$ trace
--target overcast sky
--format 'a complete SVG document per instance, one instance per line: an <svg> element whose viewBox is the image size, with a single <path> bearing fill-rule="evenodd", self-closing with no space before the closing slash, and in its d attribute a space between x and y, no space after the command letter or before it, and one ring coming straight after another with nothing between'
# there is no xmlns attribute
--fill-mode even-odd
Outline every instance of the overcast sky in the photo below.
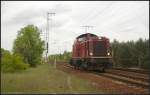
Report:
<svg viewBox="0 0 150 95"><path fill-rule="evenodd" d="M51 54L63 52L64 50L71 51L73 42L76 37L81 34L85 33L85 29L80 26L89 25L94 27L90 29L89 28L88 32L93 33L99 36L105 36L109 38L111 42L115 39L119 41L125 41L132 40L136 41L140 38L147 39L149 39L149 2L147 1L1 1L1 47L11 51L12 50L13 42L17 35L17 31L21 29L23 27L29 24L33 24L37 26L38 26L38 28L44 32L41 35L42 40L44 38L44 34L46 30L46 13L49 12L56 12L55 16L51 16L50 27L49 36L50 36L49 40L50 42L49 49L49 53Z"/></svg>

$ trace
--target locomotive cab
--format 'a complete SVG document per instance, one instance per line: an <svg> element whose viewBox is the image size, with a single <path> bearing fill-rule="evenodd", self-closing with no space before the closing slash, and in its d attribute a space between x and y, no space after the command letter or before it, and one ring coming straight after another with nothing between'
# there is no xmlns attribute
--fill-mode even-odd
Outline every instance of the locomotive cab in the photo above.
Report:
<svg viewBox="0 0 150 95"><path fill-rule="evenodd" d="M107 68L113 67L112 66L112 58L111 49L109 41L109 39L105 37L98 37L97 35L89 33L85 33L87 34L83 34L77 37L73 45L72 54L72 59L70 60L70 64L74 66L75 68L79 68L91 70L97 70L101 69L103 71Z"/></svg>

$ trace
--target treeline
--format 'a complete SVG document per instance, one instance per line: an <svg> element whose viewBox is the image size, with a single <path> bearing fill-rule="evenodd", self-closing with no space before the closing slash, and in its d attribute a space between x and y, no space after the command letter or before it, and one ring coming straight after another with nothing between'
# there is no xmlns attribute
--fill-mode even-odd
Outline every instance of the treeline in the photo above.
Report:
<svg viewBox="0 0 150 95"><path fill-rule="evenodd" d="M119 41L115 40L111 43L112 47L113 56L114 66L117 67L136 67L145 69L149 69L149 56L150 58L149 53L149 38L147 41L146 39L144 40L140 38L139 40L135 41L121 42L117 42Z"/></svg>
<svg viewBox="0 0 150 95"><path fill-rule="evenodd" d="M56 61L61 61L65 62L69 61L70 57L71 59L71 54L73 53L65 51L64 52L63 54L58 54L50 55L49 57L49 61L54 61L56 58Z"/></svg>
<svg viewBox="0 0 150 95"><path fill-rule="evenodd" d="M17 37L14 41L13 46L13 50L14 51L10 52L7 50L3 50L5 49L1 48L1 66L2 72L16 72L27 69L29 67L35 67L42 62L42 54L44 50L44 41L41 40L40 35L39 29L36 26L32 25L28 25L22 28L18 31Z"/></svg>

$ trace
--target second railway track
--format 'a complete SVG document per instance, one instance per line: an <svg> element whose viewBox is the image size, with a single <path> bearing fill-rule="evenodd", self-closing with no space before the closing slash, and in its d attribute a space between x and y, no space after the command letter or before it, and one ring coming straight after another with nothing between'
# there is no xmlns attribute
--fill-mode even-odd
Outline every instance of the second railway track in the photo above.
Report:
<svg viewBox="0 0 150 95"><path fill-rule="evenodd" d="M90 73L105 77L110 78L114 80L115 80L125 83L130 86L143 87L141 88L145 89L149 88L149 81L148 83L149 78L147 74L143 73L145 74L143 74L136 72L129 72L131 71L127 72L129 71L120 70L116 70L110 69L111 70L106 70L106 71L105 73L101 73L97 71L87 71L85 72ZM68 64L63 65L67 68L72 68L73 70L73 67Z"/></svg>
<svg viewBox="0 0 150 95"><path fill-rule="evenodd" d="M104 73L92 72L95 74L106 77L119 81L126 83L128 85L132 86L136 86L144 88L148 88L149 87L149 83L148 82L144 82L134 79L131 78L118 75L109 73Z"/></svg>
<svg viewBox="0 0 150 95"><path fill-rule="evenodd" d="M148 82L149 81L149 77L148 74L144 74L132 72L125 71L112 69L111 70L107 70L106 72L111 74L115 74L116 75L125 77L133 79L144 82Z"/></svg>

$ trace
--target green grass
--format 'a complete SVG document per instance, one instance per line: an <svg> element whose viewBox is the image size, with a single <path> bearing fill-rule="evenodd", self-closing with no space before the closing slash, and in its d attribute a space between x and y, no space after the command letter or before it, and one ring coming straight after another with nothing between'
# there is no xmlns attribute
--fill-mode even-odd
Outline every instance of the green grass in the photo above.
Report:
<svg viewBox="0 0 150 95"><path fill-rule="evenodd" d="M49 64L46 64L42 65L37 66L39 67L33 68L27 69L27 70L23 72L13 73L1 73L1 93L102 93L104 92L99 90L95 87L91 86L91 82L86 80L81 79L73 75L70 75L54 68L53 67L53 66ZM70 77L70 85L69 87L68 81L68 77Z"/></svg>

